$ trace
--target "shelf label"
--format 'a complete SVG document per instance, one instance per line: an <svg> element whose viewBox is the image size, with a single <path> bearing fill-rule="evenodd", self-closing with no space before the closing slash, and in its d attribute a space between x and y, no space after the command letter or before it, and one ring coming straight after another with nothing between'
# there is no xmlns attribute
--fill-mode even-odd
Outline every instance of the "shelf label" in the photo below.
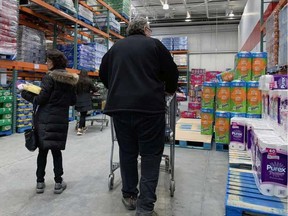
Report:
<svg viewBox="0 0 288 216"><path fill-rule="evenodd" d="M39 69L40 67L40 65L38 64L34 64L34 69ZM0 1L1 1L2 0L0 0Z"/></svg>

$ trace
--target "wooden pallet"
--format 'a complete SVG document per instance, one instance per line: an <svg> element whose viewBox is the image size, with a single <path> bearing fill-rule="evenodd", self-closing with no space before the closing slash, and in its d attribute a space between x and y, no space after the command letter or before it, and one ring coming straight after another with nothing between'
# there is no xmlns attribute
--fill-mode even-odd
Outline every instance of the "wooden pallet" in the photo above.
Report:
<svg viewBox="0 0 288 216"><path fill-rule="evenodd" d="M187 148L199 149L208 150L212 149L213 136L211 135L202 135L201 132L201 123L200 119L190 119L182 118L176 123L175 144L180 147Z"/></svg>
<svg viewBox="0 0 288 216"><path fill-rule="evenodd" d="M251 170L252 168L252 163L251 158L248 154L247 151L231 150L230 148L229 153L229 166L235 168Z"/></svg>
<svg viewBox="0 0 288 216"><path fill-rule="evenodd" d="M216 143L216 151L222 151L226 152L229 151L229 144Z"/></svg>
<svg viewBox="0 0 288 216"><path fill-rule="evenodd" d="M225 208L226 216L240 216L245 215L270 216L287 216L287 199L281 199L276 197L266 196L262 195L259 191L257 187L253 176L252 171L246 170L241 169L229 168L227 188L226 189L226 197Z"/></svg>

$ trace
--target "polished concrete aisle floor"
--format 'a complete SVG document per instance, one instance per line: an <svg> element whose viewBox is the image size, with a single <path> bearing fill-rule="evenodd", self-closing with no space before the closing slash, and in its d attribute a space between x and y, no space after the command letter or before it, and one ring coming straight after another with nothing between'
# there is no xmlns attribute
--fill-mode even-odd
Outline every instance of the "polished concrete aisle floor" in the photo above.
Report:
<svg viewBox="0 0 288 216"><path fill-rule="evenodd" d="M115 173L115 185L112 191L108 191L108 179L111 148L111 136L110 125L101 132L99 126L91 126L84 136L76 136L73 128L75 123L71 122L69 130L69 134L66 149L63 153L64 165L64 178L68 185L66 190L60 195L54 195L53 190L54 185L53 178L53 166L51 153L49 153L46 171L46 191L42 194L36 194L35 190L36 180L35 175L37 152L28 152L24 146L23 133L5 137L0 137L0 216L125 216L135 216L135 211L126 210L121 201L121 182L118 169ZM176 190L173 199L169 194L170 176L164 169L164 160L162 165L157 193L158 199L155 210L162 216L224 216L224 210L225 190L228 162L227 152L216 152L214 147L212 151L176 148L175 163L175 172ZM165 152L169 154L169 148L165 147ZM119 149L115 149L116 156Z"/></svg>

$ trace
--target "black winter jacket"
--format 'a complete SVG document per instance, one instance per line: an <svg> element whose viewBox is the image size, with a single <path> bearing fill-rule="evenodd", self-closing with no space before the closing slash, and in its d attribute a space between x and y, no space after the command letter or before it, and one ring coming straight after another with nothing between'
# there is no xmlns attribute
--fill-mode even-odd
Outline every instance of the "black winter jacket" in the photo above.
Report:
<svg viewBox="0 0 288 216"><path fill-rule="evenodd" d="M95 86L91 80L87 80L87 82L85 86L82 89L78 90L77 91L77 101L75 107L75 109L79 112L83 112L87 111L92 110L92 103L91 92L97 92L98 89Z"/></svg>
<svg viewBox="0 0 288 216"><path fill-rule="evenodd" d="M69 106L76 104L76 95L75 86L78 80L78 75L76 74L69 73L64 70L54 70L48 72L42 79L40 95L36 95L27 91L22 91L22 97L28 101L34 104L39 106L35 116L34 121L35 130L37 135L38 147L42 149L64 150L66 145L68 128Z"/></svg>
<svg viewBox="0 0 288 216"><path fill-rule="evenodd" d="M103 57L100 67L99 75L104 85L109 89L107 99L106 106L104 112L108 114L121 111L127 111L147 113L165 113L165 91L169 93L173 93L176 91L179 73L171 55L165 47L159 40L138 34L139 35L132 35L117 42Z"/></svg>

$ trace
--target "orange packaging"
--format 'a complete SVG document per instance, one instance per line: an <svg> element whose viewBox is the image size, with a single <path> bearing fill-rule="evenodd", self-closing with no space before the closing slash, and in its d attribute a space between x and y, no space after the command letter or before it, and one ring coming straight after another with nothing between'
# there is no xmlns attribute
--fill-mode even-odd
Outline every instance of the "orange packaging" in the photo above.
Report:
<svg viewBox="0 0 288 216"><path fill-rule="evenodd" d="M217 110L222 111L230 111L230 83L228 82L219 82L218 84L217 82L216 95L216 104Z"/></svg>
<svg viewBox="0 0 288 216"><path fill-rule="evenodd" d="M231 111L234 112L246 113L246 82L242 81L234 81L232 82L231 83Z"/></svg>
<svg viewBox="0 0 288 216"><path fill-rule="evenodd" d="M235 67L236 69L235 74L235 78L238 80L250 81L251 79L251 72L252 64L251 53L249 52L241 52L237 54L235 58Z"/></svg>
<svg viewBox="0 0 288 216"><path fill-rule="evenodd" d="M216 111L215 118L215 141L216 143L229 144L230 138L230 113L228 112Z"/></svg>
<svg viewBox="0 0 288 216"><path fill-rule="evenodd" d="M252 75L251 80L254 81L259 81L260 76L265 75L266 71L267 61L267 53L265 52L254 52L256 53L252 53Z"/></svg>
<svg viewBox="0 0 288 216"><path fill-rule="evenodd" d="M259 85L259 82L255 81L249 81L251 82L247 82L247 113L250 114L261 114L262 112L262 99L261 90L258 89Z"/></svg>
<svg viewBox="0 0 288 216"><path fill-rule="evenodd" d="M203 83L202 98L202 108L208 108L212 109L214 108L214 104L215 90L216 83L210 82L205 82Z"/></svg>
<svg viewBox="0 0 288 216"><path fill-rule="evenodd" d="M208 135L212 135L213 133L213 129L214 115L214 111L215 110L211 109L202 108L201 111L201 134Z"/></svg>

